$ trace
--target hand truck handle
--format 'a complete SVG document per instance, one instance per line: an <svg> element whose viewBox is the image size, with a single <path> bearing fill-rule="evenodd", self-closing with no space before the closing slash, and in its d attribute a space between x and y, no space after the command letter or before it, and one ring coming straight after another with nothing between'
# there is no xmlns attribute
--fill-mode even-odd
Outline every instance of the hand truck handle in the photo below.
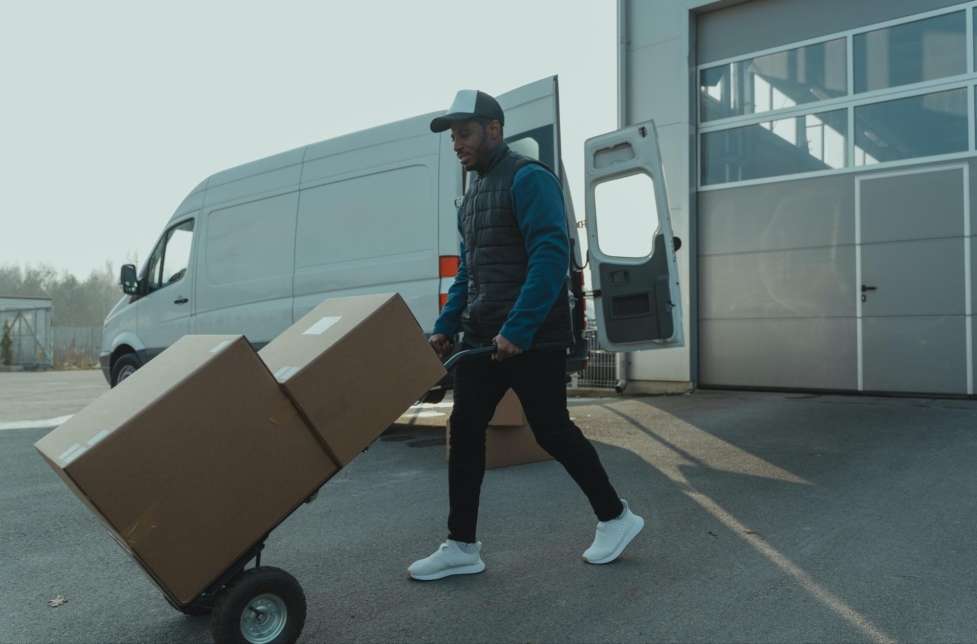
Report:
<svg viewBox="0 0 977 644"><path fill-rule="evenodd" d="M481 356L488 356L496 353L497 347L494 344L490 345L463 350L451 355L443 364L444 370L449 371L460 362L469 359ZM530 350L532 352L544 350L565 350L568 346L563 343L548 343L533 346Z"/></svg>

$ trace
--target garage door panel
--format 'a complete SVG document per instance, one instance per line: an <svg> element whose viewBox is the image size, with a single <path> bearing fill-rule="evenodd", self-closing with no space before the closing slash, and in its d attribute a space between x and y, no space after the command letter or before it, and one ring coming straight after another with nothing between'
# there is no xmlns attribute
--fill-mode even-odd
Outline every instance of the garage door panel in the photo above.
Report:
<svg viewBox="0 0 977 644"><path fill-rule="evenodd" d="M710 320L702 320L699 327L702 364L701 383L708 386L782 387L845 390L857 388L856 319L849 318L794 319Z"/></svg>
<svg viewBox="0 0 977 644"><path fill-rule="evenodd" d="M906 317L863 318L863 390L868 391L888 391L910 393L961 393L967 390L967 362L965 352L961 351L966 321L964 316L922 316Z"/></svg>
<svg viewBox="0 0 977 644"><path fill-rule="evenodd" d="M964 234L962 213L964 212L962 172L957 168L942 171L907 174L862 181L859 193L864 204L869 204L881 214L871 217L863 217L861 224L861 240L863 244L881 242L918 239L922 236L931 238L948 237L959 237ZM925 227L920 225L921 220L925 220Z"/></svg>
<svg viewBox="0 0 977 644"><path fill-rule="evenodd" d="M854 246L701 257L700 262L700 315L704 318L804 317L855 316L855 256Z"/></svg>
<svg viewBox="0 0 977 644"><path fill-rule="evenodd" d="M964 239L946 239L864 245L861 250L862 264L862 284L879 289L867 293L862 308L864 316L964 315L965 300Z"/></svg>
<svg viewBox="0 0 977 644"><path fill-rule="evenodd" d="M699 254L704 255L819 247L854 244L854 183L851 176L836 176L809 180L784 182L698 193L699 229Z"/></svg>

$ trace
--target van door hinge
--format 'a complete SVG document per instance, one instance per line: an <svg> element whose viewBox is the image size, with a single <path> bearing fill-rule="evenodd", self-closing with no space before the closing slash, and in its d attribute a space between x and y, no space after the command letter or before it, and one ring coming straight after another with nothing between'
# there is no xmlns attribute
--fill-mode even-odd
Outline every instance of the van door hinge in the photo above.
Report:
<svg viewBox="0 0 977 644"><path fill-rule="evenodd" d="M576 222L576 228L581 229L585 228L586 226L586 219L581 219Z"/></svg>
<svg viewBox="0 0 977 644"><path fill-rule="evenodd" d="M601 297L602 293L602 290L598 289L591 291L585 291L582 293L584 297L589 297L594 298Z"/></svg>

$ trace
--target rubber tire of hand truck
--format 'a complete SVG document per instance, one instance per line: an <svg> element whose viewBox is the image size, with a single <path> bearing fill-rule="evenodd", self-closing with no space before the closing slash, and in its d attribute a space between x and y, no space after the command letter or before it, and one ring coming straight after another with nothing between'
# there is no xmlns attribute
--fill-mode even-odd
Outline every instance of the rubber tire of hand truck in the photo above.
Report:
<svg viewBox="0 0 977 644"><path fill-rule="evenodd" d="M211 634L216 644L250 644L241 627L242 615L252 600L264 594L273 594L284 602L287 612L284 630L267 644L293 644L298 638L304 626L306 615L306 601L304 593L297 580L284 570L274 567L260 567L245 571L231 582L220 594L217 598L211 621Z"/></svg>

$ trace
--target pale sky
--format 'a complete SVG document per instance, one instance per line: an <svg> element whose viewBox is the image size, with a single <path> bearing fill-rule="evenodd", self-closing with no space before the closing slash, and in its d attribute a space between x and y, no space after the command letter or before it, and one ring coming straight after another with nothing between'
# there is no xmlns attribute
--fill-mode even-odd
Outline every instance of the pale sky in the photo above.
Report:
<svg viewBox="0 0 977 644"><path fill-rule="evenodd" d="M136 253L142 262L180 200L200 181L216 171L316 141L448 107L457 88L476 88L496 94L552 74L559 74L564 159L578 218L583 218L583 145L586 138L616 128L616 1L606 0L570 3L553 0L497 0L491 3L448 0L325 2L92 2L21 2L5 4L0 29L0 64L3 92L0 117L0 264L47 263L83 277L109 259L117 268Z"/></svg>

